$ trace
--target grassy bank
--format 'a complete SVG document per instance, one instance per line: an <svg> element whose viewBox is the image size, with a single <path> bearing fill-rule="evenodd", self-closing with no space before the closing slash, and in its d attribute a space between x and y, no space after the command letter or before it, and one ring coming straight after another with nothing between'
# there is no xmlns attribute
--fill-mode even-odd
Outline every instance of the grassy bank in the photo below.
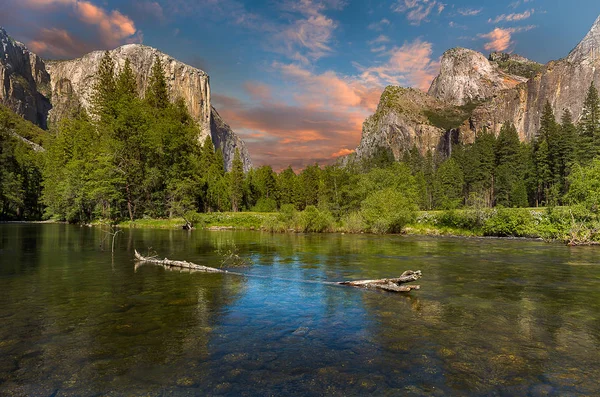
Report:
<svg viewBox="0 0 600 397"><path fill-rule="evenodd" d="M309 206L305 211L284 210L277 213L265 213L247 212L231 213L189 214L186 218L198 229L220 229L261 230L273 232L307 232L378 233L386 227L391 230L389 225L400 225L402 233L413 235L481 237L485 236L539 238L549 241L558 241L575 245L600 243L600 223L596 216L579 207L525 208L468 209L447 211L424 211L414 213L412 217L404 217L400 219L376 219L370 222L360 213L353 213L336 220L328 211ZM141 219L134 222L124 222L118 225L124 228L144 228L175 229L187 224L183 218L170 219Z"/></svg>

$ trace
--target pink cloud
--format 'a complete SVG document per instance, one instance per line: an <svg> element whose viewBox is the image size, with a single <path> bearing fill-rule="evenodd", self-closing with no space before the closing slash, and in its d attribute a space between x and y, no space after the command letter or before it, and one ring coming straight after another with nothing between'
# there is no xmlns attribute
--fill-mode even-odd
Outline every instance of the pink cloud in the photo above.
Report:
<svg viewBox="0 0 600 397"><path fill-rule="evenodd" d="M94 26L98 29L96 37L86 36L88 43L83 43L80 39L76 39L63 27L47 27L40 29L28 43L31 48L51 56L61 57L66 56L80 56L83 52L76 52L84 47L86 51L97 48L113 48L121 44L131 42L140 42L142 35L137 29L133 20L117 10L107 10L88 1L82 0L23 0L22 6L33 12L44 12L57 11L64 7L70 9L76 18L84 24ZM64 49L57 45L60 41L64 44Z"/></svg>
<svg viewBox="0 0 600 397"><path fill-rule="evenodd" d="M87 24L99 26L98 27L105 44L116 46L123 40L135 34L136 30L134 22L128 17L115 10L109 12L87 1L77 1L75 6L76 12L81 21Z"/></svg>
<svg viewBox="0 0 600 397"><path fill-rule="evenodd" d="M514 44L512 40L512 34L525 31L527 31L532 29L536 27L531 25L517 28L496 28L490 32L485 34L480 34L477 36L488 40L484 45L484 49L487 51L504 51Z"/></svg>
<svg viewBox="0 0 600 397"><path fill-rule="evenodd" d="M439 60L432 59L432 44L418 39L410 43L406 43L400 47L395 47L387 53L389 60L382 65L367 67L357 66L362 72L361 76L365 82L383 86L391 84L395 85L410 86L426 91L439 70Z"/></svg>
<svg viewBox="0 0 600 397"><path fill-rule="evenodd" d="M399 0L391 7L393 12L406 13L407 20L414 25L419 25L421 22L426 21L429 16L437 4L437 10L439 15L444 10L445 4L432 0Z"/></svg>
<svg viewBox="0 0 600 397"><path fill-rule="evenodd" d="M87 44L75 38L64 29L42 29L37 33L35 38L28 43L28 47L34 52L41 55L50 55L62 57L75 57L92 50L92 48Z"/></svg>
<svg viewBox="0 0 600 397"><path fill-rule="evenodd" d="M497 23L505 21L508 22L512 22L519 21L530 18L534 13L536 11L533 9L529 10L527 10L522 13L503 14L498 16L494 19L492 21L491 17L488 21L490 23Z"/></svg>
<svg viewBox="0 0 600 397"><path fill-rule="evenodd" d="M349 155L355 152L355 150L346 149L342 149L337 152L333 154L332 153L332 157L336 158L344 156Z"/></svg>
<svg viewBox="0 0 600 397"><path fill-rule="evenodd" d="M268 102L272 100L272 95L271 88L267 85L262 83L254 82L246 82L244 85L245 90L249 93L252 98L258 100L262 102Z"/></svg>

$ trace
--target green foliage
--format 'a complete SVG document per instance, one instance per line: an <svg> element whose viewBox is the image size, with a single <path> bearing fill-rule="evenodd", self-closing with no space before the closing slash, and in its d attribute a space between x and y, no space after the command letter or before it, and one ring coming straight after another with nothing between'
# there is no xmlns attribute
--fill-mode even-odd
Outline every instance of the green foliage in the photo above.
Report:
<svg viewBox="0 0 600 397"><path fill-rule="evenodd" d="M296 230L302 232L317 232L315 233L329 232L334 231L335 223L333 216L328 211L319 209L309 204L303 211L296 214Z"/></svg>
<svg viewBox="0 0 600 397"><path fill-rule="evenodd" d="M443 109L431 110L425 110L424 113L431 125L447 131L451 129L460 127L470 117L474 110L481 102L470 102L461 106L460 106Z"/></svg>
<svg viewBox="0 0 600 397"><path fill-rule="evenodd" d="M600 159L597 158L592 161L590 165L586 167L575 165L574 169L569 178L570 186L570 190L566 197L567 201L570 205L581 205L592 213L596 214L600 212Z"/></svg>
<svg viewBox="0 0 600 397"><path fill-rule="evenodd" d="M386 188L372 193L362 202L361 209L361 214L370 231L374 233L400 233L405 226L416 219L416 206L411 198L404 193L393 188Z"/></svg>
<svg viewBox="0 0 600 397"><path fill-rule="evenodd" d="M543 65L533 62L521 62L513 60L507 59L509 60L501 61L497 62L500 69L510 74L524 77L528 79L532 77L540 71L543 67Z"/></svg>
<svg viewBox="0 0 600 397"><path fill-rule="evenodd" d="M244 190L244 175L243 164L240 155L239 150L236 148L232 166L231 177L231 198L232 208L233 212L237 212L240 210L242 202Z"/></svg>
<svg viewBox="0 0 600 397"><path fill-rule="evenodd" d="M262 197L257 200L256 204L253 208L252 206L252 211L256 212L271 213L276 211L277 209L277 203L275 199L269 198L262 198Z"/></svg>
<svg viewBox="0 0 600 397"><path fill-rule="evenodd" d="M167 88L166 78L164 74L163 66L160 58L156 55L152 68L148 86L145 95L145 99L152 108L161 109L166 109L169 105L170 100Z"/></svg>
<svg viewBox="0 0 600 397"><path fill-rule="evenodd" d="M535 235L532 215L530 211L526 209L515 209L497 208L492 216L488 218L483 226L483 231L485 236L510 237L531 237Z"/></svg>

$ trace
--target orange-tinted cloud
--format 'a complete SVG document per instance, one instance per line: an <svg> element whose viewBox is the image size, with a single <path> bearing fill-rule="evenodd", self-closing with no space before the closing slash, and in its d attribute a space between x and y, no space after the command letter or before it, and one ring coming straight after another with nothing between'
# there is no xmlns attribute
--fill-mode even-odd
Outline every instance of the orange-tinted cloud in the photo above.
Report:
<svg viewBox="0 0 600 397"><path fill-rule="evenodd" d="M244 87L251 97L262 102L268 102L272 100L272 93L271 89L268 85L256 82L245 82Z"/></svg>
<svg viewBox="0 0 600 397"><path fill-rule="evenodd" d="M335 160L336 155L342 155L340 149L356 147L360 141L362 124L366 115L362 110L342 107L337 110L310 107L305 103L288 105L275 101L268 103L246 103L232 97L213 95L212 101L224 118L246 142L256 166L267 164L271 165L278 171L290 165L296 169L301 169L312 163L328 164Z"/></svg>
<svg viewBox="0 0 600 397"><path fill-rule="evenodd" d="M80 56L85 52L77 52L101 48L106 49L130 42L138 42L142 39L141 32L137 30L133 20L117 10L107 10L89 1L83 0L22 0L21 6L33 12L52 12L59 11L65 7L72 12L76 19L88 26L93 26L97 27L97 33L91 37L87 34L82 38L75 39L74 35L70 32L73 26L65 27L45 27L33 34L34 38L27 43L34 50L51 57ZM59 45L62 41L64 48ZM89 34L90 29L86 29Z"/></svg>
<svg viewBox="0 0 600 397"><path fill-rule="evenodd" d="M349 155L355 152L355 150L346 149L344 148L333 154L332 153L332 157L336 158L344 156Z"/></svg>
<svg viewBox="0 0 600 397"><path fill-rule="evenodd" d="M512 34L525 31L527 31L532 29L536 27L531 25L527 26L515 28L496 28L490 32L486 34L481 34L477 36L488 40L484 45L484 49L488 51L504 51L508 49L513 43L512 38Z"/></svg>
<svg viewBox="0 0 600 397"><path fill-rule="evenodd" d="M64 29L41 29L37 34L35 38L28 43L28 48L35 53L43 55L50 54L60 57L75 57L92 50L92 48L87 44L75 38Z"/></svg>
<svg viewBox="0 0 600 397"><path fill-rule="evenodd" d="M87 1L77 1L75 6L76 12L81 21L87 24L98 26L102 38L105 44L114 46L119 45L121 41L132 36L137 32L133 20L119 12L117 9L109 12Z"/></svg>
<svg viewBox="0 0 600 397"><path fill-rule="evenodd" d="M388 61L382 65L370 67L363 67L360 65L356 65L362 72L361 78L368 84L381 85L386 85L390 84L414 87L426 91L439 70L439 60L432 58L432 44L418 39L410 43L406 43L400 47L395 47L386 53L389 57Z"/></svg>

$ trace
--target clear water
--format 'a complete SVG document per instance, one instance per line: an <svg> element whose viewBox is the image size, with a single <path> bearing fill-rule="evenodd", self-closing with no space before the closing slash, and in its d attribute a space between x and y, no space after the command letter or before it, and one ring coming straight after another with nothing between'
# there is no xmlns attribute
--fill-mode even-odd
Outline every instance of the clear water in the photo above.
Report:
<svg viewBox="0 0 600 397"><path fill-rule="evenodd" d="M0 224L0 395L314 395L487 396L600 395L600 247L573 248L533 241L462 239L355 235L284 235L253 232L131 230L118 235L114 256L101 229L62 225ZM222 257L214 251L231 249L234 245L251 264L240 271L257 277L177 272L151 265L133 266L133 248L147 253L150 247L162 256L218 267ZM305 281L333 281L397 276L407 269L423 270L422 289L405 295L362 290Z"/></svg>

